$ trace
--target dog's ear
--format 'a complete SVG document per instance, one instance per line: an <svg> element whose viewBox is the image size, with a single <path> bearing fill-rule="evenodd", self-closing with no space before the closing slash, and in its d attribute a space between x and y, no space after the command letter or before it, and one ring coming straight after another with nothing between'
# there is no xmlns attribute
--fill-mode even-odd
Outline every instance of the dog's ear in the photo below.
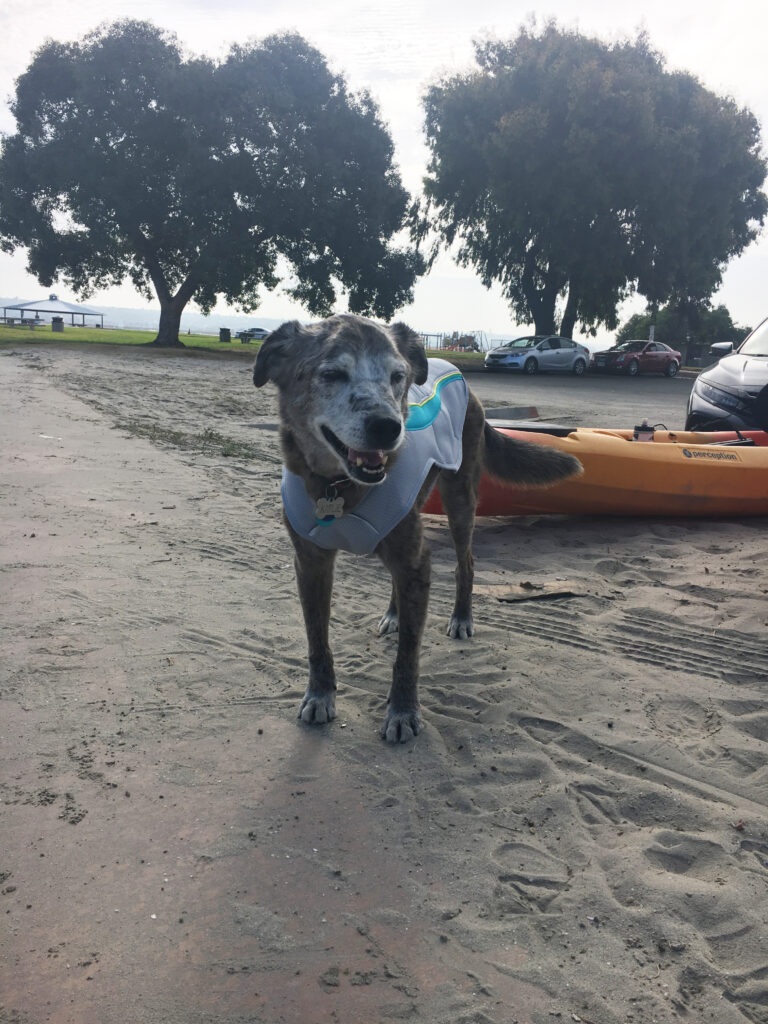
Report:
<svg viewBox="0 0 768 1024"><path fill-rule="evenodd" d="M302 333L302 327L298 321L291 321L285 323L268 335L262 343L257 356L253 371L253 384L258 388L262 387L267 381L273 381L279 385L286 372L291 361L290 356L296 341Z"/></svg>
<svg viewBox="0 0 768 1024"><path fill-rule="evenodd" d="M428 362L424 347L419 335L404 323L399 322L388 327L400 352L408 361L414 370L414 382L421 385L426 381L428 374Z"/></svg>

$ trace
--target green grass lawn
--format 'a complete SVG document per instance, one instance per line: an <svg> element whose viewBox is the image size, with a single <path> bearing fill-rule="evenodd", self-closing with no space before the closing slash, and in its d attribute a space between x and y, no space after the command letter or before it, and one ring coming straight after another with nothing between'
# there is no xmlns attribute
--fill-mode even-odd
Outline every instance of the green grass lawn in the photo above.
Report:
<svg viewBox="0 0 768 1024"><path fill-rule="evenodd" d="M63 332L52 332L49 324L33 328L0 326L0 348L10 344L23 344L40 347L51 344L65 344L96 343L113 345L148 346L156 334L152 331L144 331L74 327L65 326ZM209 351L253 358L261 343L254 341L249 344L243 344L233 338L230 343L222 343L214 336L181 334L180 338L186 349ZM461 369L482 369L484 353L464 353L447 351L429 350L427 355L443 357ZM184 349L156 349L152 351L177 354L183 354Z"/></svg>
<svg viewBox="0 0 768 1024"><path fill-rule="evenodd" d="M35 328L0 326L0 345L24 343L31 345L41 345L61 343L97 343L114 345L145 346L150 344L155 336L155 331L122 330L64 326L63 332L52 332L50 325L42 325ZM251 354L258 349L258 343L242 344L234 339L229 343L222 343L214 336L181 334L180 338L187 349L203 349L220 352L231 352Z"/></svg>

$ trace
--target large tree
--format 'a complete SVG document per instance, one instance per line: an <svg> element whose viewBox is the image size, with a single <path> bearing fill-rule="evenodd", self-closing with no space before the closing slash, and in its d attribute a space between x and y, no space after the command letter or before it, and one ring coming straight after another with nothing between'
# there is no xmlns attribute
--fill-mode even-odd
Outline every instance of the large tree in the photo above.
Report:
<svg viewBox="0 0 768 1024"><path fill-rule="evenodd" d="M656 306L668 300L702 302L718 287L725 263L753 240L768 208L761 186L765 176L758 125L752 113L712 93L689 74L669 73L643 36L631 42L609 44L549 25L540 30L524 28L512 41L487 41L475 47L476 68L440 80L425 95L426 131L431 157L415 233L422 237L433 230L439 247L453 248L460 263L476 268L486 286L499 281L515 315L541 332L571 335L577 320L588 330L600 324L615 328L617 303L636 289Z"/></svg>
<svg viewBox="0 0 768 1024"><path fill-rule="evenodd" d="M369 94L351 94L342 78L330 72L323 55L297 35L276 36L232 50L223 62L185 57L174 37L147 23L129 20L115 23L75 43L46 42L18 81L13 109L18 131L4 139L0 159L0 243L6 251L27 246L29 271L46 285L61 277L81 296L128 279L148 299L154 290L162 308L156 344L177 345L181 312L191 299L207 313L220 296L248 311L257 308L261 288L273 289L284 278L289 292L315 315L329 314L343 291L351 311L389 318L409 298L422 262L414 251L392 245L392 236L402 227L408 200L394 163L392 141Z"/></svg>

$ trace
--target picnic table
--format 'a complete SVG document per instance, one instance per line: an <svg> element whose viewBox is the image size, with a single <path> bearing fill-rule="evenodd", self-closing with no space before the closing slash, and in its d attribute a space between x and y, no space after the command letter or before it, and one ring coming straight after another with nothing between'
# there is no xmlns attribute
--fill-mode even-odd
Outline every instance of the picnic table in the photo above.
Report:
<svg viewBox="0 0 768 1024"><path fill-rule="evenodd" d="M32 330L36 324L42 323L42 321L38 319L32 318L16 317L2 316L0 319L0 325L7 326L15 326L30 327Z"/></svg>

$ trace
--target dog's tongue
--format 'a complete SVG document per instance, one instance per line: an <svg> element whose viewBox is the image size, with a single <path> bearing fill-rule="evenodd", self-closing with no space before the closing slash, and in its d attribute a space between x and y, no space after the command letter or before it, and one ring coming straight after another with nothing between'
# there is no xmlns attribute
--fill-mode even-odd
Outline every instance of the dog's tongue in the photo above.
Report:
<svg viewBox="0 0 768 1024"><path fill-rule="evenodd" d="M362 464L369 467L378 467L384 462L384 453L382 450L360 451L349 447L348 458L350 464L355 465Z"/></svg>

